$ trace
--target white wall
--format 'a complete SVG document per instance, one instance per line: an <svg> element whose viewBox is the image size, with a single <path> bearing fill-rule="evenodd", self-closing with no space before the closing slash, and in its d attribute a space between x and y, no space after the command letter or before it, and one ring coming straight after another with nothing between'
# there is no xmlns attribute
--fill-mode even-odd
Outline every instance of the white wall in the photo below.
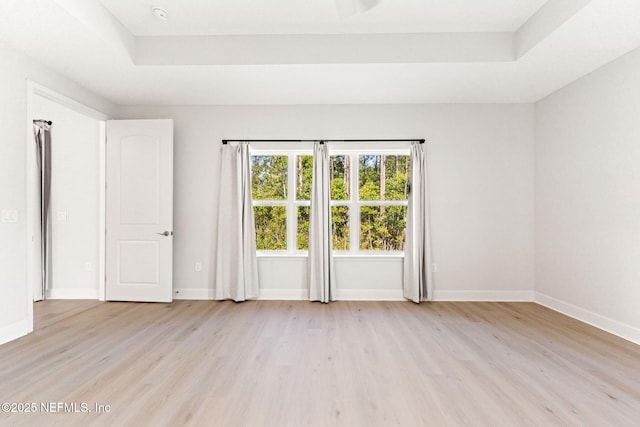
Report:
<svg viewBox="0 0 640 427"><path fill-rule="evenodd" d="M174 285L179 297L206 298L212 296L210 274L212 226L216 218L216 209L220 140L224 138L311 139L425 137L428 141L434 254L438 269L435 279L436 297L440 299L532 299L533 291L533 105L409 105L387 106L134 106L119 108L119 118L172 118L175 124ZM400 297L401 260L378 262L340 260L337 265L339 286L343 296L364 298L374 294L382 298ZM260 270L265 297L287 296L300 297L302 293L305 259L287 259L279 261L260 260ZM194 272L194 262L203 262L203 272Z"/></svg>
<svg viewBox="0 0 640 427"><path fill-rule="evenodd" d="M52 234L51 249L52 271L50 287L47 298L65 298L98 299L99 240L100 196L99 186L100 176L100 122L40 96L35 96L31 110L33 117L54 121L51 130L52 171L51 184L51 230Z"/></svg>
<svg viewBox="0 0 640 427"><path fill-rule="evenodd" d="M541 101L536 104L535 189L536 223L535 277L537 301L640 343L640 50L635 50Z"/></svg>
<svg viewBox="0 0 640 427"><path fill-rule="evenodd" d="M27 141L27 79L33 80L45 86L105 113L113 113L114 106L32 60L0 43L0 209L18 210L18 221L14 223L0 223L0 344L28 332L31 326L30 310L32 303L27 299L26 244L27 240L25 216L26 202L26 153L25 148Z"/></svg>

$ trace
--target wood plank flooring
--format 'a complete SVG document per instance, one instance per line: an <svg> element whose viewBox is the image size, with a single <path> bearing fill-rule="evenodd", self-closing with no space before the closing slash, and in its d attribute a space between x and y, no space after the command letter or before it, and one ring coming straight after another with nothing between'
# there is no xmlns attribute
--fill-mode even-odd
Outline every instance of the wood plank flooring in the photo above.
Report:
<svg viewBox="0 0 640 427"><path fill-rule="evenodd" d="M50 326L60 321L65 318L70 317L103 303L96 300L47 300L34 303L34 329L37 330Z"/></svg>
<svg viewBox="0 0 640 427"><path fill-rule="evenodd" d="M103 303L60 319L19 340L0 346L0 402L37 403L37 413L0 413L1 426L334 426L638 426L640 418L640 347L533 303L481 303L337 302L326 305L301 301L255 301L243 303L203 301L177 301L171 304ZM68 403L56 413L44 413L39 402ZM93 411L96 404L109 405L110 411L83 413L83 402Z"/></svg>

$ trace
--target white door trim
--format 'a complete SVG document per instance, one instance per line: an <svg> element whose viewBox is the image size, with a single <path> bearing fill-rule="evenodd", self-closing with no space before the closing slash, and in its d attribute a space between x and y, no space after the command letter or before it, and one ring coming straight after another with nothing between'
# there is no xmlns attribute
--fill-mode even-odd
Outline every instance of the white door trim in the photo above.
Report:
<svg viewBox="0 0 640 427"><path fill-rule="evenodd" d="M109 116L75 100L50 89L31 80L27 80L28 96L28 100L33 100L32 96L37 95L47 99L83 115L98 120L105 121L111 118ZM29 125L32 125L31 118L28 117ZM29 114L33 104L30 104ZM32 131L32 127L28 128Z"/></svg>
<svg viewBox="0 0 640 427"><path fill-rule="evenodd" d="M104 301L105 291L104 283L105 259L105 223L104 219L105 213L105 175L106 159L105 152L106 140L105 123L109 116L31 80L27 79L27 106L26 129L26 190L25 194L27 199L25 217L26 224L27 260L27 284L26 288L27 304L27 310L29 322L29 332L33 331L33 309L34 287L33 281L36 274L35 269L40 267L34 262L35 254L40 251L36 246L33 238L34 228L34 222L37 218L35 210L35 176L36 166L35 151L28 148L33 145L33 119L47 119L42 117L33 117L34 104L36 96L42 97L90 118L100 121L99 162L99 207L100 211L99 232L99 257L98 262L99 282L99 299Z"/></svg>
<svg viewBox="0 0 640 427"><path fill-rule="evenodd" d="M106 119L100 122L99 158L99 231L98 272L99 276L98 283L98 298L101 302L106 300Z"/></svg>

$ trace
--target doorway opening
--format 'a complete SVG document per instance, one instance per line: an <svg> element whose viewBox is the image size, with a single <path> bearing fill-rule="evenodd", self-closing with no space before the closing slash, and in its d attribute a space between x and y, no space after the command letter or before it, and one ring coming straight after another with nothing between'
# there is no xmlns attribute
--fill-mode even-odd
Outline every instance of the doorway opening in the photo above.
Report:
<svg viewBox="0 0 640 427"><path fill-rule="evenodd" d="M27 210L26 214L28 239L28 291L29 301L64 300L82 300L95 301L104 300L105 244L105 146L106 142L105 125L107 116L84 105L36 83L28 81L27 151ZM41 177L33 127L33 120L46 120L51 122L50 133L51 147L49 220L50 234L48 277L43 287L42 239L41 234L42 221L41 210ZM73 313L81 304L59 304L38 307L38 318L60 318ZM33 323L34 306L30 304L30 318Z"/></svg>

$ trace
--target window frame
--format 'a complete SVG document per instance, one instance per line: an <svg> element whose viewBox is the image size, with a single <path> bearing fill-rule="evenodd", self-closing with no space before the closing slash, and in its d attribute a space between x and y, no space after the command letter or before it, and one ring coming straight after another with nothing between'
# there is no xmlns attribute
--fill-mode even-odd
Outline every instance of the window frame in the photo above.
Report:
<svg viewBox="0 0 640 427"><path fill-rule="evenodd" d="M359 159L360 155L411 155L408 148L365 149L361 148L339 149L329 150L329 156L337 156L341 155L350 156L350 163L351 170L349 194L349 200L331 200L330 206L347 206L349 210L349 235L350 239L348 251L334 250L334 254L338 256L361 256L365 257L378 256L403 256L405 251L360 250L360 214L362 206L408 206L408 200L401 201L377 200L359 200L360 190L359 184L360 172L360 168Z"/></svg>
<svg viewBox="0 0 640 427"><path fill-rule="evenodd" d="M309 148L301 148L297 149L252 149L250 155L253 156L287 156L287 198L283 200L256 200L252 198L252 207L261 206L284 206L286 209L286 232L287 250L257 250L257 256L308 256L308 250L297 250L297 211L299 206L310 206L310 200L297 200L296 176L295 163L296 156L300 156L313 155L313 150Z"/></svg>
<svg viewBox="0 0 640 427"><path fill-rule="evenodd" d="M359 159L360 155L410 155L409 147L379 148L366 149L362 147L346 148L337 147L333 148L329 147L329 156L349 156L350 160L351 173L349 185L349 200L330 200L330 206L347 206L349 214L349 251L333 250L334 255L338 257L358 257L369 258L378 256L383 257L403 257L405 251L360 250L360 214L362 206L408 206L408 200L359 200L360 189L359 184L360 170ZM313 148L300 147L298 148L260 148L251 150L251 156L287 156L287 198L283 200L252 200L252 206L285 206L287 214L286 228L287 238L287 250L257 250L258 257L308 257L308 250L297 250L297 211L299 206L310 206L310 200L297 200L296 176L295 161L297 156L304 156L313 155Z"/></svg>

